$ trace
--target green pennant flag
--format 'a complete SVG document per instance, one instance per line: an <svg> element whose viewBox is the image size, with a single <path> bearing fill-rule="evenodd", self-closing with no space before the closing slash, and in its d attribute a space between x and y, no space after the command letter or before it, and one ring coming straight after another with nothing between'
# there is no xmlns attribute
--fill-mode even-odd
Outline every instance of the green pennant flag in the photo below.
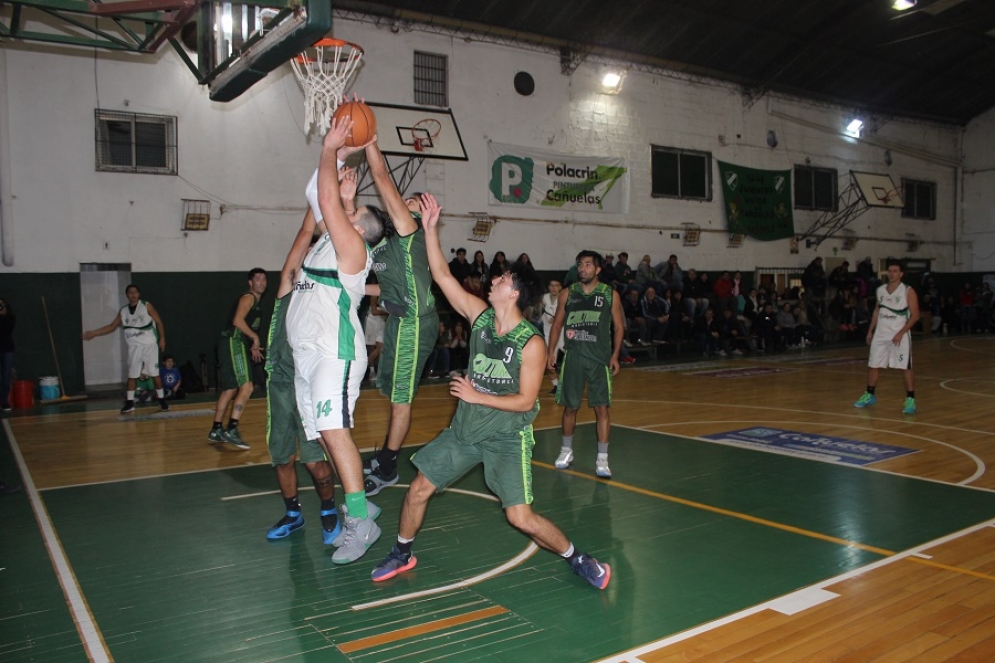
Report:
<svg viewBox="0 0 995 663"><path fill-rule="evenodd" d="M792 237L794 233L791 192L791 170L765 170L745 167L718 161L721 184L729 233L742 233L761 241L769 241Z"/></svg>

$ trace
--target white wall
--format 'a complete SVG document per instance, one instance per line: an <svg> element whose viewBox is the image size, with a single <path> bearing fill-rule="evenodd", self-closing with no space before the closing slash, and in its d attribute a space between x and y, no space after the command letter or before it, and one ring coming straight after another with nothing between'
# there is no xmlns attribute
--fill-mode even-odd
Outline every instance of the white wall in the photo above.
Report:
<svg viewBox="0 0 995 663"><path fill-rule="evenodd" d="M412 105L413 50L425 50L450 56L450 101L471 161L426 163L413 188L435 191L446 206L445 248L482 248L489 259L498 248L512 257L526 250L540 269L566 268L579 248L622 250L661 259L676 251L685 267L708 269L806 265L817 253L813 248L791 256L788 240L764 243L748 239L741 249L728 249L720 186L714 181L711 203L651 198L650 194L650 143L706 151L716 159L753 167L786 169L809 158L814 166L888 173L897 182L904 176L936 182L939 205L937 221L903 220L898 211L872 209L849 226L862 239L850 257L905 255L905 233L915 233L928 242L916 256L934 258L934 270L968 269L955 255L955 168L935 162L959 159L961 129L893 120L882 125L869 144L831 134L846 120L844 111L768 97L748 106L735 88L631 71L619 96L598 94L600 67L583 63L572 76L562 76L556 55L414 31L395 33L371 25L336 19L335 35L364 45L366 56L352 89L371 101ZM12 199L4 204L14 265L1 271L42 272L77 271L80 262L129 262L134 271L240 271L252 266L279 269L301 218L302 189L317 162L317 139L304 136L302 95L288 65L280 69L231 104L213 103L169 47L147 58L79 51L7 42L5 89L0 89L9 124L9 176ZM629 215L520 210L487 204L487 140L563 152L613 155L628 158L632 173ZM178 116L179 177L94 171L94 107ZM211 231L184 235L180 227L182 198L213 198ZM471 212L487 212L500 218L487 244L470 243ZM683 222L697 222L705 231L701 246L684 248L669 236ZM511 81L517 71L529 71L536 80L536 93L526 98L516 94ZM819 215L795 210L795 230L807 230ZM993 142L993 121L972 124L972 134ZM970 236L982 223L966 205L964 234ZM842 241L830 238L817 252L830 257ZM768 129L776 130L780 144L772 151L765 142ZM985 221L991 217L992 194L974 194L987 199ZM894 163L886 167L883 145L891 146ZM626 227L652 225L652 230Z"/></svg>
<svg viewBox="0 0 995 663"><path fill-rule="evenodd" d="M974 271L995 272L995 109L992 109L969 124L965 133L964 168L963 240L967 244L964 251Z"/></svg>

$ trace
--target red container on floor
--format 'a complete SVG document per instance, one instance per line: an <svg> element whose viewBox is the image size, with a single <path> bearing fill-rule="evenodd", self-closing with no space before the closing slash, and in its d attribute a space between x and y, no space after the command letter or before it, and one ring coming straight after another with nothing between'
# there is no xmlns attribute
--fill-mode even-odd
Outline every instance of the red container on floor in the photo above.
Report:
<svg viewBox="0 0 995 663"><path fill-rule="evenodd" d="M34 406L34 382L27 380L14 380L12 384L10 404L14 408L27 408Z"/></svg>

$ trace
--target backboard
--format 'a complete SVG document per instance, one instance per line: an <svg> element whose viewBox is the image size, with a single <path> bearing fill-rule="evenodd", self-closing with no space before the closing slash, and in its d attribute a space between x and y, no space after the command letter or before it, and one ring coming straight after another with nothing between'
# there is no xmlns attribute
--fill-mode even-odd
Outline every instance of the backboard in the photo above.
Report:
<svg viewBox="0 0 995 663"><path fill-rule="evenodd" d="M386 155L467 161L468 157L458 128L451 110L422 107L394 105L367 102L376 115L378 143L381 151Z"/></svg>
<svg viewBox="0 0 995 663"><path fill-rule="evenodd" d="M332 24L331 0L304 0L296 5L287 0L266 0L271 6L262 6L254 3L204 2L198 15L197 38L198 65L203 77L201 81L210 87L210 100L224 102L233 100L277 67L285 63L328 34Z"/></svg>
<svg viewBox="0 0 995 663"><path fill-rule="evenodd" d="M850 170L850 174L861 195L868 206L875 207L896 208L900 209L904 206L901 192L899 188L895 186L889 175L854 171Z"/></svg>

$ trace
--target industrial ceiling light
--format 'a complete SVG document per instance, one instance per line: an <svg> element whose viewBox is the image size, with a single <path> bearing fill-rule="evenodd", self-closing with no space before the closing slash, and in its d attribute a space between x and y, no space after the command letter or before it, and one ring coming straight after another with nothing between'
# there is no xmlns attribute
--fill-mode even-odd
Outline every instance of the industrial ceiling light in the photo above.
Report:
<svg viewBox="0 0 995 663"><path fill-rule="evenodd" d="M859 138L864 125L863 121L857 118L853 118L849 123L846 128L846 133L852 137Z"/></svg>
<svg viewBox="0 0 995 663"><path fill-rule="evenodd" d="M917 4L917 0L894 0L892 4L892 8L897 11L904 11L912 8Z"/></svg>
<svg viewBox="0 0 995 663"><path fill-rule="evenodd" d="M612 70L606 72L602 79L603 92L607 94L618 94L621 90L625 75L625 71L616 71Z"/></svg>

